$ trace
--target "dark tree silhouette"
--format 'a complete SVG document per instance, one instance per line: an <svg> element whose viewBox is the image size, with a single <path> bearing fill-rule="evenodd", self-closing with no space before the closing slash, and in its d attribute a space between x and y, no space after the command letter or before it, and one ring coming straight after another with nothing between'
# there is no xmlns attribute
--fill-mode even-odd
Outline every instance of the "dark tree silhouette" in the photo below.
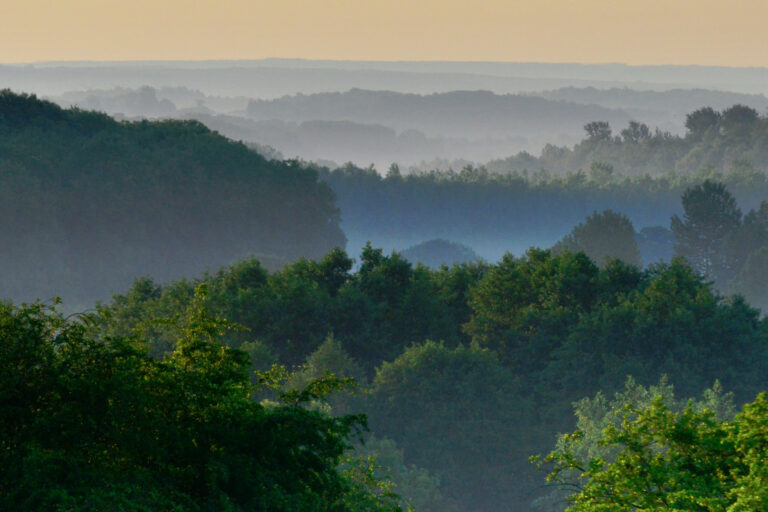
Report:
<svg viewBox="0 0 768 512"><path fill-rule="evenodd" d="M732 271L733 263L724 250L724 242L728 236L740 227L742 213L733 197L724 184L707 180L703 184L687 189L682 196L684 212L682 220L676 215L671 218L671 227L676 239L676 251L688 261L694 269L704 275L714 279L723 278Z"/></svg>

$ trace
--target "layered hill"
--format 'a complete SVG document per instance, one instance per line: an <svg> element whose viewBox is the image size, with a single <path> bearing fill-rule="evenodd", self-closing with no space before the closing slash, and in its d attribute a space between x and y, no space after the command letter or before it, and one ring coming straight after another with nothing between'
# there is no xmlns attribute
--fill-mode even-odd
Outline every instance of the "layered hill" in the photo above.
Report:
<svg viewBox="0 0 768 512"><path fill-rule="evenodd" d="M272 100L253 100L248 104L247 115L254 120L280 119L297 122L315 120L347 120L362 123L377 123L397 129L418 129L429 135L478 138L523 135L529 136L547 134L551 140L559 134L579 133L586 122L599 119L619 124L626 122L630 117L624 112L594 105L582 105L528 96L506 94L500 95L485 91L456 91L423 95L371 90L352 89L346 92L341 92L288 96Z"/></svg>
<svg viewBox="0 0 768 512"><path fill-rule="evenodd" d="M317 181L316 172L296 163L268 161L242 144L236 143L194 121L118 122L103 114L72 109L67 110L32 96L14 94L7 90L0 92L0 214L4 221L0 227L0 297L19 299L46 297L68 291L67 300L85 304L126 286L139 274L166 280L212 268L255 254L276 265L302 256L315 257L345 243L331 189Z"/></svg>

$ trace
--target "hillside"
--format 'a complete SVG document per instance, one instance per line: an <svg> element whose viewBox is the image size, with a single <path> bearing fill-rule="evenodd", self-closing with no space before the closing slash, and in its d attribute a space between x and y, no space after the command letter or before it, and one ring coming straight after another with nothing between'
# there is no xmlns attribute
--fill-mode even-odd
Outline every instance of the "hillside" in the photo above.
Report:
<svg viewBox="0 0 768 512"><path fill-rule="evenodd" d="M520 135L533 136L546 133L551 140L563 134L578 133L586 122L596 119L603 119L617 123L624 123L630 118L623 112L598 106L590 106L519 95L499 95L486 91L456 91L424 95L356 89L352 89L346 92L288 96L272 100L252 100L247 107L247 116L257 120L280 119L288 121L329 120L348 120L363 123L377 123L397 129L415 129L423 131L428 135L461 136L475 138Z"/></svg>
<svg viewBox="0 0 768 512"><path fill-rule="evenodd" d="M106 297L114 290L126 287L136 275L149 275L165 280L196 273L255 254L274 265L303 256L314 257L346 242L338 224L339 214L330 188L318 182L316 172L292 162L269 162L240 143L236 143L194 121L118 122L103 114L64 109L34 97L3 91L0 95L0 214L4 220L0 233L2 277L0 297L18 299L46 298L67 291L66 299L82 304Z"/></svg>

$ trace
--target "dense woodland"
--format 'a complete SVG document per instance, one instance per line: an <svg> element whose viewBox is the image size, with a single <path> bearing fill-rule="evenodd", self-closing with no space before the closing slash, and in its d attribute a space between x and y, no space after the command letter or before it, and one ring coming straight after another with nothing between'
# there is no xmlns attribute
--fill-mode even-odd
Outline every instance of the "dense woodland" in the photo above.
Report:
<svg viewBox="0 0 768 512"><path fill-rule="evenodd" d="M588 171L555 176L544 172L493 173L483 168L405 176L394 165L386 176L350 165L333 171L302 163L270 161L194 122L117 122L104 115L72 110L6 91L0 95L0 160L6 240L4 296L46 293L43 303L0 305L0 508L29 510L224 511L483 511L563 510L570 498L574 510L761 510L768 500L765 377L768 371L768 321L754 305L766 305L760 276L768 275L768 181L755 162L689 173L622 177L604 157ZM469 248L440 239L409 248L406 256L370 243L347 253L342 227L387 236L408 229L466 243L457 233L502 237L498 262L479 260ZM72 295L94 285L120 290L88 312L63 316L47 298L51 284ZM725 110L696 139L693 126L678 142L705 149L732 135ZM513 253L515 235L540 232L552 224L549 243ZM760 155L765 119L757 116L737 132ZM590 147L620 153L629 142L609 137ZM444 266L438 256L451 253L462 263ZM608 130L598 121L588 132Z"/></svg>
<svg viewBox="0 0 768 512"><path fill-rule="evenodd" d="M369 240L380 247L401 250L429 239L442 238L469 246L485 259L495 261L508 250L520 255L531 246L550 247L595 211L612 210L627 215L642 238L658 238L658 229L669 230L671 216L683 214L681 197L685 190L709 179L724 184L744 210L758 209L768 195L768 180L765 173L747 164L738 164L723 172L707 168L691 174L670 173L657 177L644 176L630 177L614 174L609 166L596 165L588 172L572 172L560 177L546 173L492 173L484 168L467 167L459 171L440 171L405 175L395 166L384 177L371 168L363 169L349 165L333 170L319 169L320 176L335 192L342 215L341 223L351 251L357 251ZM666 243L670 247L641 245L645 265L668 259L672 243Z"/></svg>
<svg viewBox="0 0 768 512"><path fill-rule="evenodd" d="M247 377L252 370L266 370L274 364L300 365L282 389L304 389L308 402L326 371L356 380L365 392L351 395L332 393L326 408L309 408L313 422L353 421L348 414L366 412L370 431L364 437L395 461L374 474L395 484L394 491L423 510L525 510L531 501L546 502L551 496L540 487L543 476L528 461L528 456L550 450L558 433L574 428L570 404L601 391L609 395L623 388L628 374L647 387L665 376L680 396L697 396L714 385L729 392L736 403L748 402L763 388L768 362L766 321L741 299L721 297L682 260L644 270L615 261L600 268L581 253L532 250L521 259L508 255L496 264L467 264L431 270L367 246L356 272L344 251L334 250L318 261L302 260L271 274L253 259L201 278L160 285L145 278L80 320L55 321L43 310L6 310L7 335L4 379L18 379L18 368L42 366L34 357L51 362L23 384L32 396L55 378L53 403L76 401L69 408L84 407L75 397L89 396L77 429L54 436L43 434L63 419L34 401L18 403L6 418L19 436L4 441L17 462L2 467L29 467L14 478L49 479L40 503L65 503L90 485L132 502L132 479L122 487L108 478L122 465L138 464L137 483L149 478L165 464L187 464L176 479L158 479L157 495L200 503L213 499L255 510L237 490L261 470L241 468L243 454L227 448L247 420L245 404L257 415L276 410L244 399L251 394L272 400L273 394L248 390ZM42 456L58 457L64 468L83 466L78 441L99 432L94 450L104 443L117 449L133 442L120 423L139 400L161 400L170 408L142 420L182 444L164 460L123 458L118 452L102 461L111 472L56 484L61 465L46 465ZM142 371L175 382L203 404L177 399L173 387L163 392L149 385L147 398L134 397L126 372L143 382ZM170 428L191 432L203 427L210 449L196 455L184 451L204 448L188 446ZM337 478L341 452L334 444L323 461L330 478ZM42 338L32 355L27 344L7 343L27 337L26 328ZM194 464L220 475L203 486L193 479L202 475ZM152 425L178 413L190 424ZM234 324L204 324L205 319L228 318ZM227 399L227 410L218 401L226 391L242 398ZM350 433L339 426L338 440L343 446ZM297 405L286 404L284 413L298 414ZM186 377L205 389L192 392ZM320 422L295 428L324 428ZM256 387L265 379L251 376Z"/></svg>
<svg viewBox="0 0 768 512"><path fill-rule="evenodd" d="M82 305L130 284L135 276L149 274L164 280L199 273L258 253L271 268L301 256L318 257L334 247L345 244L332 191L318 182L316 172L296 163L268 161L244 146L221 136L197 122L117 122L103 114L61 108L33 97L4 91L0 95L0 210L4 221L0 236L4 248L0 260L6 270L2 277L3 296L29 300L59 294Z"/></svg>

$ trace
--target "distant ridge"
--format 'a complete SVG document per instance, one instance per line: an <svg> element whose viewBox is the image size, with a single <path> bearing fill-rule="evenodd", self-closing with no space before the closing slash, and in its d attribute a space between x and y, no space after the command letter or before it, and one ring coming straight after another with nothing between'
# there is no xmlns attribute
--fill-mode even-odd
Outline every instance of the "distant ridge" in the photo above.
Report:
<svg viewBox="0 0 768 512"><path fill-rule="evenodd" d="M485 89L500 93L531 91L571 86L624 87L648 90L665 90L673 88L704 88L747 93L768 93L768 68L744 68L692 66L633 66L620 64L465 62L410 62L324 61L293 59L250 60L82 62L47 62L7 65L0 65L0 82L4 87L46 94L60 94L68 90L122 86L186 86L199 89L207 93L269 98L287 94L345 90L353 87L396 90L403 92L431 92L461 89ZM211 70L218 70L217 76L210 76Z"/></svg>

